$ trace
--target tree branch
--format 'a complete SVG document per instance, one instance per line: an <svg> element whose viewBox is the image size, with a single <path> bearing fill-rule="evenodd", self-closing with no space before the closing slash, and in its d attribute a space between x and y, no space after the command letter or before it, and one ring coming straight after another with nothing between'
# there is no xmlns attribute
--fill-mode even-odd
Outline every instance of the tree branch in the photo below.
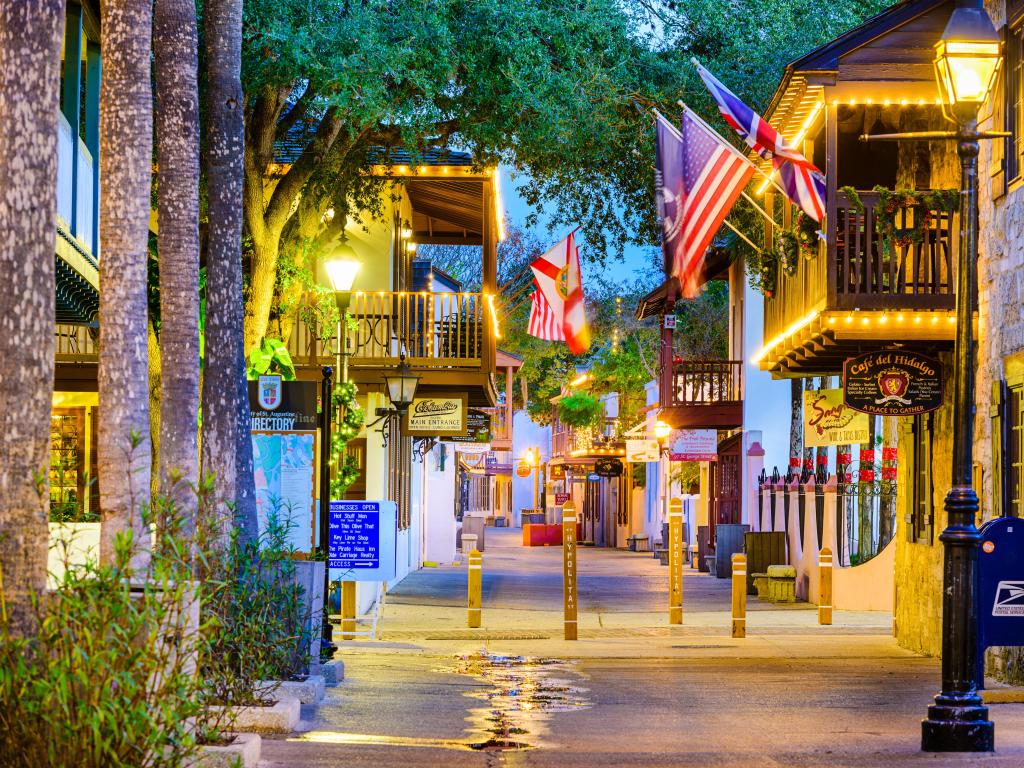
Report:
<svg viewBox="0 0 1024 768"><path fill-rule="evenodd" d="M316 98L317 94L311 84L307 84L307 86L302 94L287 112L279 120L276 127L276 131L275 140L281 140L285 138L290 130L297 122L305 117Z"/></svg>

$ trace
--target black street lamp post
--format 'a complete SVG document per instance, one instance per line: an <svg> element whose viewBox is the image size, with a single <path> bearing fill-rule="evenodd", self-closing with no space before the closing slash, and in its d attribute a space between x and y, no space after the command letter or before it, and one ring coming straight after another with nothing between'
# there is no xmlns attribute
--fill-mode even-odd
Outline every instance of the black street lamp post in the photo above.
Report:
<svg viewBox="0 0 1024 768"><path fill-rule="evenodd" d="M939 537L944 549L942 637L942 687L922 724L922 750L933 752L981 752L994 750L994 726L978 692L976 673L978 600L977 553L981 537L975 521L979 503L972 481L975 358L974 353L973 318L978 252L978 159L980 139L1006 138L1004 131L978 132L978 110L990 95L1001 62L1001 40L984 8L983 0L959 0L936 47L935 70L944 108L949 105L957 130L863 136L862 140L955 140L961 164L960 227L956 305L957 330L954 351L952 484L944 502L948 525Z"/></svg>

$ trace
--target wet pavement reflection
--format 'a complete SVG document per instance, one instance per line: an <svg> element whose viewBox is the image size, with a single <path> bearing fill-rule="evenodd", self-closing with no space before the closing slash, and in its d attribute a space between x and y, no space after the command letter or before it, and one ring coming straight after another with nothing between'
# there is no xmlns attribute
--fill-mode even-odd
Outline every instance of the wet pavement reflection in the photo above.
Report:
<svg viewBox="0 0 1024 768"><path fill-rule="evenodd" d="M454 665L440 668L435 671L471 676L487 684L487 688L469 692L464 695L483 701L483 706L472 709L467 718L473 730L468 744L472 750L484 751L525 750L551 746L550 720L553 713L586 709L592 705L586 696L587 689L578 684L581 675L575 668L575 663L556 659L497 655L482 650L476 654L459 657Z"/></svg>

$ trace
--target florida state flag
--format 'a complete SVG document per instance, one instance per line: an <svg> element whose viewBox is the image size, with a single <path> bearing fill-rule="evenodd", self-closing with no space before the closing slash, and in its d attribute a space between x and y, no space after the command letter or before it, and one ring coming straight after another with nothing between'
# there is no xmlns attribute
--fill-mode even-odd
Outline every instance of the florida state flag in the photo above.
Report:
<svg viewBox="0 0 1024 768"><path fill-rule="evenodd" d="M574 232L570 234L531 264L536 290L533 299L528 329L528 333L542 339L555 341L564 340L574 355L581 355L590 348L590 335L586 317L578 253L574 240Z"/></svg>

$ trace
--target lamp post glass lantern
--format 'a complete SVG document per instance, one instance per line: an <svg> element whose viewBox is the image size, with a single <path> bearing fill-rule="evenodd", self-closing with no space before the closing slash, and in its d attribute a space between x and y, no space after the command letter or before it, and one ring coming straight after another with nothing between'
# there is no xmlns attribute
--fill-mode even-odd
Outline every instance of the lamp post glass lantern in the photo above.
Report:
<svg viewBox="0 0 1024 768"><path fill-rule="evenodd" d="M973 300L978 249L978 168L979 138L996 138L998 134L980 134L977 125L978 108L987 101L1000 66L1001 40L980 0L959 0L936 47L935 69L938 87L957 125L955 138L962 171L957 295L957 328L954 356L952 483L944 504L948 525L939 538L944 547L942 641L942 689L928 709L928 716L922 723L922 750L936 752L978 752L994 750L994 726L979 695L976 666L978 599L977 560L981 535L974 522L980 504L972 483L974 396Z"/></svg>
<svg viewBox="0 0 1024 768"><path fill-rule="evenodd" d="M385 383L389 397L396 411L400 414L404 414L413 401L420 376L413 373L402 355L398 366L394 372L384 376Z"/></svg>

